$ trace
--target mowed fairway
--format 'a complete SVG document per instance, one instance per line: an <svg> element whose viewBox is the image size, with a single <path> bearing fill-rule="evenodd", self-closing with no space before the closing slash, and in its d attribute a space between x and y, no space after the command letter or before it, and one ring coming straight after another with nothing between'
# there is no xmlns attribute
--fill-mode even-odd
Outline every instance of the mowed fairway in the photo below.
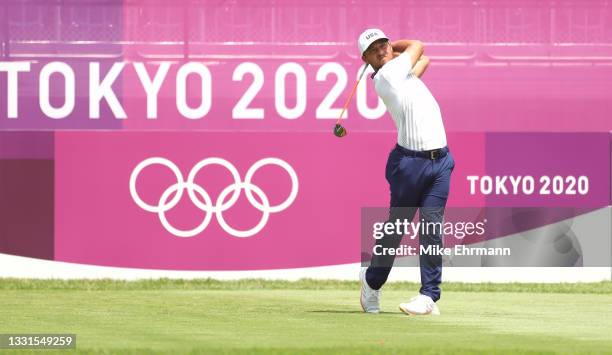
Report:
<svg viewBox="0 0 612 355"><path fill-rule="evenodd" d="M388 284L383 292L382 313L377 315L362 314L359 304L359 285L355 282L319 282L308 280L289 282L252 280L224 282L209 280L184 281L156 280L133 282L109 281L43 281L0 279L0 333L76 333L78 352L101 353L235 353L311 353L316 352L369 353L499 353L584 352L593 353L612 352L612 283L557 285L479 285L447 284L440 305L442 315L437 317L409 317L399 312L397 305L415 293L417 284ZM30 351L19 350L20 355Z"/></svg>

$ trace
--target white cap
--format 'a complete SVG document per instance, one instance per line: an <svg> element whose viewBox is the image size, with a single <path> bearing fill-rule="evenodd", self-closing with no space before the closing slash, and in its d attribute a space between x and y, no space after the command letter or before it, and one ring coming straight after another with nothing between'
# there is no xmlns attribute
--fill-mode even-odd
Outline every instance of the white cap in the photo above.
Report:
<svg viewBox="0 0 612 355"><path fill-rule="evenodd" d="M359 37L358 42L359 51L362 56L365 51L371 44L377 40L382 39L388 39L384 33L379 29L374 28L370 29L366 29Z"/></svg>

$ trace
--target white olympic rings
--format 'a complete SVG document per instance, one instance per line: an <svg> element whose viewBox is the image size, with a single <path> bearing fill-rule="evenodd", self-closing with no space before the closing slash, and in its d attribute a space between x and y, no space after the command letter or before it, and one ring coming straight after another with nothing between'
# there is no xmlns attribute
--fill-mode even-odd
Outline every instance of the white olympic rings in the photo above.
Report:
<svg viewBox="0 0 612 355"><path fill-rule="evenodd" d="M178 167L170 160L160 157L152 157L144 160L135 167L130 176L129 187L131 196L136 204L145 211L157 213L162 226L170 233L178 237L192 237L202 232L209 224L214 213L217 217L217 221L224 231L235 237L250 237L261 231L265 226L271 213L283 211L292 204L298 194L298 178L294 169L286 162L278 158L268 157L255 162L247 172L243 183L237 170L229 161L216 157L207 158L197 163L190 171L186 182ZM150 165L161 165L170 169L176 178L177 182L170 186L162 193L157 205L148 204L141 199L136 189L136 182L141 171ZM271 206L268 198L261 188L251 182L257 170L266 165L277 165L284 169L288 174L291 180L291 192L286 200L275 206ZM233 206L239 198L242 188L250 204L264 214L258 224L249 230L238 230L230 226L223 217L223 213ZM191 201L196 207L206 213L202 223L190 230L181 230L171 225L166 217L166 213L177 205L183 195L185 189ZM193 181L200 170L209 165L220 165L226 168L232 175L234 182L221 191L214 205L210 196L204 188ZM256 194L260 202L252 195ZM230 195L229 199L224 201Z"/></svg>

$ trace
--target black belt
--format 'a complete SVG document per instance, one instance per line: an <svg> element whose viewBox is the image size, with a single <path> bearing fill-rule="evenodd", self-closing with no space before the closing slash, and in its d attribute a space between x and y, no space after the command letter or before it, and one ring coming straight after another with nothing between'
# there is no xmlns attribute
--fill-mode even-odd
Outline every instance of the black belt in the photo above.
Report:
<svg viewBox="0 0 612 355"><path fill-rule="evenodd" d="M405 148L397 144L395 148L397 150L403 154L407 156L420 157L422 158L434 160L445 157L449 151L448 147L445 147L437 149L422 151L416 151Z"/></svg>

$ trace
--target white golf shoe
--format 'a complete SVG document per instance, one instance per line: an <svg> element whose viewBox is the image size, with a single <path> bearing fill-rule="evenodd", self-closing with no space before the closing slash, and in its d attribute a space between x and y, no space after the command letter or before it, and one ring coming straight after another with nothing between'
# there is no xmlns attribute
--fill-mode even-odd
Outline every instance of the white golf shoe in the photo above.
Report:
<svg viewBox="0 0 612 355"><path fill-rule="evenodd" d="M369 313L380 313L380 290L375 290L370 287L366 281L366 267L362 267L360 272L361 290L361 295L360 300L361 306L364 312Z"/></svg>
<svg viewBox="0 0 612 355"><path fill-rule="evenodd" d="M400 303L399 307L401 311L409 315L439 315L440 313L439 309L435 302L428 296L421 294L412 298L409 303Z"/></svg>

